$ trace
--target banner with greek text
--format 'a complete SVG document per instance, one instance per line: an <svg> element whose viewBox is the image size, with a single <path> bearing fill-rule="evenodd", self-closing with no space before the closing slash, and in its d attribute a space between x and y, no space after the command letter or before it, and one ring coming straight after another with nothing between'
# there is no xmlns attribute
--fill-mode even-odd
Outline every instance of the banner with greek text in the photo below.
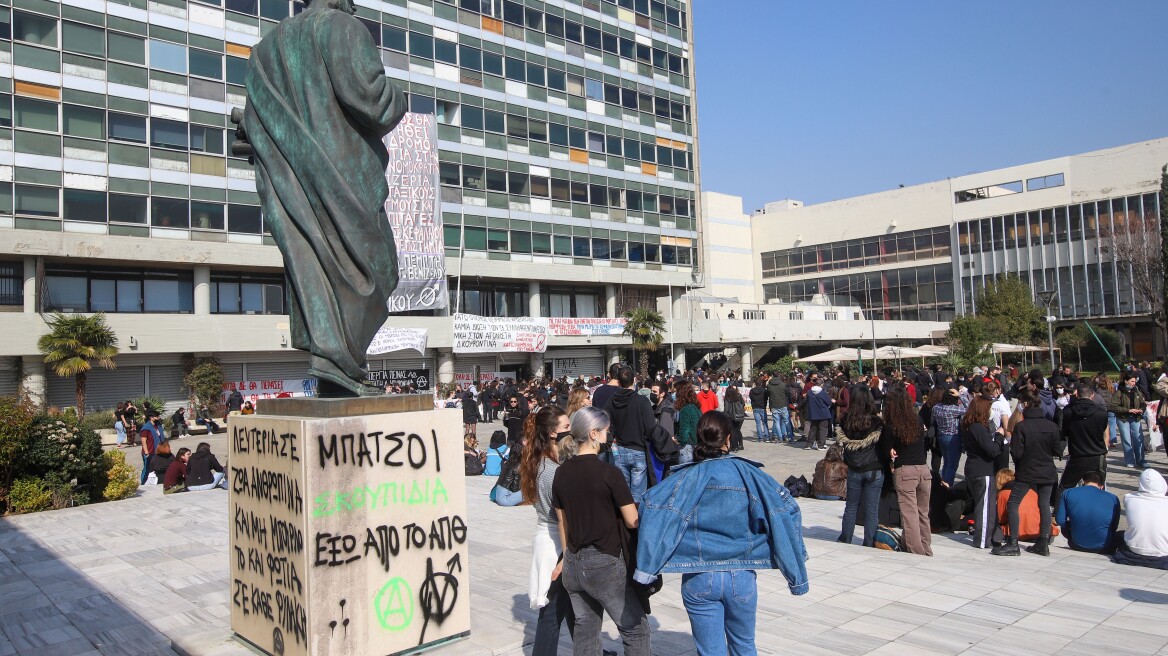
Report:
<svg viewBox="0 0 1168 656"><path fill-rule="evenodd" d="M396 386L412 386L418 391L430 391L432 377L429 369L393 369L387 370L370 371L366 383L385 388Z"/></svg>
<svg viewBox="0 0 1168 656"><path fill-rule="evenodd" d="M427 328L400 328L388 326L383 326L374 337L367 350L367 355L377 355L395 351L412 349L423 355L427 345Z"/></svg>
<svg viewBox="0 0 1168 656"><path fill-rule="evenodd" d="M546 352L548 329L548 319L536 317L487 317L465 314L456 314L453 318L453 353Z"/></svg>
<svg viewBox="0 0 1168 656"><path fill-rule="evenodd" d="M391 313L445 308L448 303L445 263L445 252L439 195L438 144L435 115L407 113L395 129L383 139L390 155L386 171L389 193L385 207L394 236L398 260L398 285L386 302Z"/></svg>
<svg viewBox="0 0 1168 656"><path fill-rule="evenodd" d="M245 401L255 402L261 399L316 396L317 379L313 378L306 379L229 381L224 384L225 396L237 388L243 396Z"/></svg>
<svg viewBox="0 0 1168 656"><path fill-rule="evenodd" d="M549 330L552 335L561 336L616 336L623 335L627 321L623 318L549 318Z"/></svg>

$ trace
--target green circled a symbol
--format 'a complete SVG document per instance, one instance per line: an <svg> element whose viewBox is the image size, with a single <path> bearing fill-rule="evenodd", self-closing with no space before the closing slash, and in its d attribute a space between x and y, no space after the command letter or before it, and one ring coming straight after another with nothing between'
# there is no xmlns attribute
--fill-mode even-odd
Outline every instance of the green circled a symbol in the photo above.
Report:
<svg viewBox="0 0 1168 656"><path fill-rule="evenodd" d="M374 599L374 610L382 628L389 631L400 631L406 628L411 624L414 612L412 592L407 582L402 577L395 577L387 582L378 592Z"/></svg>

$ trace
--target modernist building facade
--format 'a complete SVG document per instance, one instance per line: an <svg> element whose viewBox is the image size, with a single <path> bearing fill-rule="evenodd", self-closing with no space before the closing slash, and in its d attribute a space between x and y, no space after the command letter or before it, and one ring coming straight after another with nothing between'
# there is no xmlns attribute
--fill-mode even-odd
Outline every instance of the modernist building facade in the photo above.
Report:
<svg viewBox="0 0 1168 656"><path fill-rule="evenodd" d="M0 393L11 393L21 379L53 405L71 405L71 382L46 374L35 344L47 312L106 312L123 346L116 371L94 371L88 388L94 408L146 392L180 404L184 356L213 355L221 359L231 380L298 379L306 375L307 355L290 349L281 261L261 212L251 165L228 152L234 135L228 115L245 102L244 78L250 49L282 19L305 9L292 0L18 0L0 9L0 332ZM683 0L357 0L357 14L382 54L387 74L407 90L411 111L435 115L438 127L442 211L452 309L489 316L611 317L632 306L665 307L692 281L700 260L691 6ZM397 352L371 358L370 368L427 368L446 381L461 371L595 373L629 341L622 337L551 337L547 354L453 355L450 318L440 311L393 317L393 324L429 329L426 353Z"/></svg>
<svg viewBox="0 0 1168 656"><path fill-rule="evenodd" d="M1086 320L1118 329L1124 336L1128 356L1141 358L1165 353L1165 346L1154 341L1149 315L1132 283L1134 262L1116 242L1139 241L1142 230L1158 230L1160 171L1168 161L1168 139L1158 139L814 205L775 203L752 215L756 302L798 302L820 297L835 305L856 305L875 319L946 323L958 314L976 312L976 292L989 280L1006 273L1018 273L1035 291L1054 291L1051 313L1063 324Z"/></svg>

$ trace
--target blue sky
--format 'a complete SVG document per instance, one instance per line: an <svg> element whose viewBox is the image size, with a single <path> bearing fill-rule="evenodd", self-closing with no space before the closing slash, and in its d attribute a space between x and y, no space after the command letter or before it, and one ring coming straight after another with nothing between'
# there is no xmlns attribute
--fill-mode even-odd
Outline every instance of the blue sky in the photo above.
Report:
<svg viewBox="0 0 1168 656"><path fill-rule="evenodd" d="M1159 137L1168 136L1168 0L976 2L785 0L694 0L699 132L703 189L743 196L747 214L772 199L795 198L810 204Z"/></svg>

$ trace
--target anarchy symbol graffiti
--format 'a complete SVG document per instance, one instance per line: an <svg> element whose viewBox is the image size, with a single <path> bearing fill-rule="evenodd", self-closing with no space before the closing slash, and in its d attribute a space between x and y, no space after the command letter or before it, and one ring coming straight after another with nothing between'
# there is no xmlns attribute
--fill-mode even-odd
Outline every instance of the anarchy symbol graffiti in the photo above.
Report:
<svg viewBox="0 0 1168 656"><path fill-rule="evenodd" d="M426 578L420 590L419 598L424 620L420 638L419 645L424 644L426 631L431 619L440 625L449 617L457 601L459 580L454 576L455 568L462 572L462 567L459 554L455 554L447 563L447 571L434 572L432 557L427 559L427 567Z"/></svg>
<svg viewBox="0 0 1168 656"><path fill-rule="evenodd" d="M389 581L379 590L374 599L375 614L382 628L389 631L400 631L408 627L413 620L414 610L412 592L405 580L400 577L395 577Z"/></svg>

